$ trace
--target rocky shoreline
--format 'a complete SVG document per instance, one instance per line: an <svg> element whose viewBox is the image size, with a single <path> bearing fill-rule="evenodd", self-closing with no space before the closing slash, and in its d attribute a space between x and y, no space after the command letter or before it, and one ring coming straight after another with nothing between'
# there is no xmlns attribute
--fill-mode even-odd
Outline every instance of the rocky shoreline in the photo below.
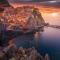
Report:
<svg viewBox="0 0 60 60"><path fill-rule="evenodd" d="M20 47L21 48L11 47L11 45L9 49L8 47L3 50L0 49L0 60L50 60L49 56L47 55L49 54L45 54L45 56L41 56L41 54L37 52L37 51L34 47L30 48L26 48Z"/></svg>

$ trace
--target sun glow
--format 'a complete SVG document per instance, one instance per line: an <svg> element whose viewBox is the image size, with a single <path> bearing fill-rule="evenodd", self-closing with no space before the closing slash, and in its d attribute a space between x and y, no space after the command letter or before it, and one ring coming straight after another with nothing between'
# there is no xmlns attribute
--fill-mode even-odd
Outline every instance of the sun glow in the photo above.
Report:
<svg viewBox="0 0 60 60"><path fill-rule="evenodd" d="M50 14L54 17L58 15L58 13L52 13Z"/></svg>

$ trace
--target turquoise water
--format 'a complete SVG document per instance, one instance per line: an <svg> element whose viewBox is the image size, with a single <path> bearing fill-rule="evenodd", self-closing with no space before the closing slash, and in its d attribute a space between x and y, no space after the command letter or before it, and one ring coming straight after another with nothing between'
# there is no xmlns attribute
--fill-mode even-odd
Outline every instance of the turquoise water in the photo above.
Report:
<svg viewBox="0 0 60 60"><path fill-rule="evenodd" d="M26 35L22 35L17 37L13 39L15 43L17 46L18 47L23 46L24 48L35 47L39 53L42 53L40 54L45 55L45 53L48 53L51 58L51 60L60 60L60 29L53 28L49 27L45 27L43 32L41 32L31 35L33 34L28 35L30 34Z"/></svg>

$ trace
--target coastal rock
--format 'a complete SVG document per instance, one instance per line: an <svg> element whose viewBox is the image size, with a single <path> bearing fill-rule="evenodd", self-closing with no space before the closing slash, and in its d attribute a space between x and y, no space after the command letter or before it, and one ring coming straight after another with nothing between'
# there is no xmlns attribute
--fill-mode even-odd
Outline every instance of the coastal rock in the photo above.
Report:
<svg viewBox="0 0 60 60"><path fill-rule="evenodd" d="M44 57L39 53L37 51L34 47L30 48L25 49L27 48L21 48L23 47L17 49L13 48L11 49L10 47L10 51L9 49L7 53L6 51L5 57L4 55L1 59L5 58L9 60L50 60L49 56L47 55L49 54L44 55L46 56ZM11 52L11 53L10 54L10 52Z"/></svg>

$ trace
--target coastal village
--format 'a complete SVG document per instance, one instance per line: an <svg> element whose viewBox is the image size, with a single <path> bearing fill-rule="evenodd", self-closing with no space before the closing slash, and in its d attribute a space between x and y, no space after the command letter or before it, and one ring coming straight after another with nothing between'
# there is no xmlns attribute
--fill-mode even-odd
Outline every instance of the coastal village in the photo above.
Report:
<svg viewBox="0 0 60 60"><path fill-rule="evenodd" d="M0 38L1 36L0 45L0 60L50 60L50 57L48 53L47 52L44 56L38 52L36 48L34 46L30 48L25 48L21 46L18 48L17 47L13 41L11 38L11 40L7 38L9 37L10 39L12 34L10 31L14 32L15 34L14 30L15 31L19 32L17 31L21 32L19 33L24 32L23 35L25 33L29 33L39 31L43 32L44 30L44 26L56 28L59 28L60 30L60 26L54 25L56 26L52 25L49 25L49 23L45 23L45 22L42 16L41 17L41 13L40 13L38 8L31 6L26 6L15 8L14 8L11 6L7 7L3 8L5 9L1 8L1 10L2 10L0 14L1 15L0 18ZM8 33L4 31L9 31L9 34L7 34ZM5 39L6 33L7 35L7 36ZM6 42L4 41L7 40Z"/></svg>

